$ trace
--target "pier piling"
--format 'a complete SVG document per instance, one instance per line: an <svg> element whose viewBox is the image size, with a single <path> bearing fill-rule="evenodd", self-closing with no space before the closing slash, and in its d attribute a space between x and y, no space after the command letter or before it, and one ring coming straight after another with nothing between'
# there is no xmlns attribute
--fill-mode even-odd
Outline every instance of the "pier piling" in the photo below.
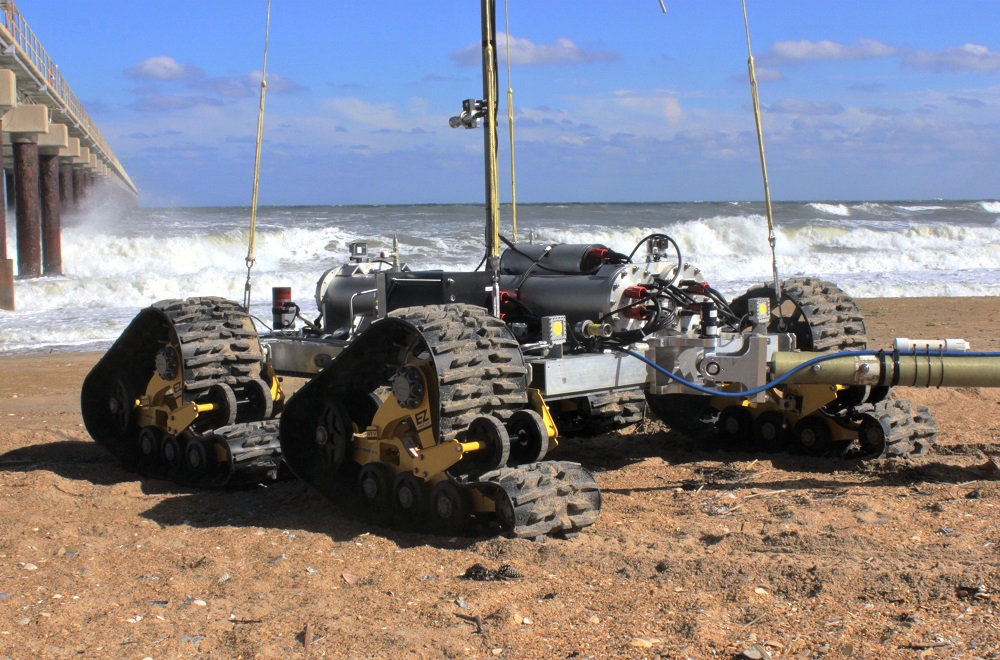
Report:
<svg viewBox="0 0 1000 660"><path fill-rule="evenodd" d="M38 148L36 142L16 141L13 146L15 173L16 220L18 275L21 279L41 276L41 255Z"/></svg>
<svg viewBox="0 0 1000 660"><path fill-rule="evenodd" d="M39 160L41 183L41 227L43 275L56 276L62 274L61 243L61 230L59 172L59 155L40 155Z"/></svg>
<svg viewBox="0 0 1000 660"><path fill-rule="evenodd" d="M73 174L72 165L68 162L61 162L59 167L60 197L61 209L65 211L69 211L73 209Z"/></svg>

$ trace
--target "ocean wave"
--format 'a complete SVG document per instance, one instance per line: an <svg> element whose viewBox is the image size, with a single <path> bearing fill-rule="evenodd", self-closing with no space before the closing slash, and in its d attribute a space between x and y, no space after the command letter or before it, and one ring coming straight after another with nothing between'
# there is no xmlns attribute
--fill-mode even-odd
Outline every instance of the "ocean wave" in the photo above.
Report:
<svg viewBox="0 0 1000 660"><path fill-rule="evenodd" d="M908 212L920 212L936 210L945 210L948 208L943 206L934 206L918 205L910 206L904 205L900 205L895 208Z"/></svg>
<svg viewBox="0 0 1000 660"><path fill-rule="evenodd" d="M216 294L241 301L246 279L246 209L187 209L143 212L124 224L97 217L69 224L63 231L64 276L17 281L18 312L0 312L0 353L64 346L92 346L113 341L138 310L158 300ZM780 276L812 275L831 280L858 296L1000 295L1000 259L994 246L1000 243L1000 218L986 225L982 211L1000 214L1000 202L923 204L778 204L777 255ZM373 256L391 247L393 234L398 237L402 261L415 269L472 270L483 256L482 214L475 206L325 208L267 208L256 238L251 311L265 320L270 317L270 287L292 286L294 299L308 317L316 315L315 286L322 273L347 261L350 242L366 241ZM752 285L769 279L772 265L765 218L759 204L710 203L667 205L560 205L528 207L521 223L521 240L533 233L535 243L601 243L627 255L649 233L665 233L678 242L685 261L701 268L708 280L727 295L738 295ZM8 236L12 256L15 242Z"/></svg>
<svg viewBox="0 0 1000 660"><path fill-rule="evenodd" d="M813 208L818 211L827 214L845 217L850 216L851 212L849 208L844 204L834 204L813 202L815 203L809 203L808 206Z"/></svg>

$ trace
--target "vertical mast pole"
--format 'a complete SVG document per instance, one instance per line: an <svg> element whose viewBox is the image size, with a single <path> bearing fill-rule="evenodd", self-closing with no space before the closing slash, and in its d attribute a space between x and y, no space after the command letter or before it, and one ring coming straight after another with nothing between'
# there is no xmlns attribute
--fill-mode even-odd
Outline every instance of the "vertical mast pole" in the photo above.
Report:
<svg viewBox="0 0 1000 660"><path fill-rule="evenodd" d="M481 0L482 46L483 95L486 106L483 118L485 175L486 225L485 237L488 266L493 278L493 314L499 317L499 258L500 250L499 227L499 185L497 155L497 99L498 95L497 74L495 0Z"/></svg>
<svg viewBox="0 0 1000 660"><path fill-rule="evenodd" d="M764 142L757 83L750 39L749 25L745 0L741 0L744 18L748 56L748 70L761 166L765 201L766 216L768 229L768 240L772 256L773 287L775 298L775 303L780 315L781 295L781 288L776 257L776 240L764 147ZM781 324L784 325L784 319L781 315Z"/></svg>

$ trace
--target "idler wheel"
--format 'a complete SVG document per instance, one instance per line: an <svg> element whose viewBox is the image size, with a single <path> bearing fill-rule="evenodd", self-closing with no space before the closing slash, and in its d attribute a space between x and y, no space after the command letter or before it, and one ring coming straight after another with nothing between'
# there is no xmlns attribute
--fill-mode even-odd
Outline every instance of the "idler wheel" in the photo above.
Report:
<svg viewBox="0 0 1000 660"><path fill-rule="evenodd" d="M209 458L207 449L204 441L197 439L193 439L188 442L185 451L185 465L189 473L194 476L201 476L207 471Z"/></svg>
<svg viewBox="0 0 1000 660"><path fill-rule="evenodd" d="M469 513L469 504L465 494L460 488L450 481L441 481L433 487L430 494L430 513L434 527L443 533L456 533L460 531L467 521Z"/></svg>
<svg viewBox="0 0 1000 660"><path fill-rule="evenodd" d="M336 402L331 401L325 405L316 427L314 439L318 447L323 467L333 472L338 472L343 468L350 457L352 446L352 436L353 428L347 412L343 406Z"/></svg>
<svg viewBox="0 0 1000 660"><path fill-rule="evenodd" d="M401 520L408 524L418 523L425 518L425 495L423 482L411 472L405 472L398 475L393 482L392 492L395 509Z"/></svg>
<svg viewBox="0 0 1000 660"><path fill-rule="evenodd" d="M752 414L747 408L740 406L732 406L722 410L716 423L717 433L723 448L730 451L748 449L752 448L753 428L753 419Z"/></svg>
<svg viewBox="0 0 1000 660"><path fill-rule="evenodd" d="M769 410L760 414L754 422L754 433L757 444L766 452L777 452L787 450L788 438L788 426L786 417L782 412L775 410Z"/></svg>
<svg viewBox="0 0 1000 660"><path fill-rule="evenodd" d="M218 422L217 426L227 426L235 423L237 415L237 401L235 393L229 385L224 383L218 383L211 387L208 394L210 401L215 407L210 415L214 422Z"/></svg>
<svg viewBox="0 0 1000 660"><path fill-rule="evenodd" d="M358 484L361 497L369 511L378 519L386 518L391 509L391 496L390 485L392 481L388 467L381 463L375 462L366 464L361 468L358 478Z"/></svg>
<svg viewBox="0 0 1000 660"><path fill-rule="evenodd" d="M481 448L466 453L454 468L449 473L456 475L476 475L506 466L510 456L511 447L510 438L504 425L497 418L490 416L482 416L474 419L464 435L463 442L480 442Z"/></svg>
<svg viewBox="0 0 1000 660"><path fill-rule="evenodd" d="M181 444L177 437L172 435L166 435L163 439L161 445L161 454L164 462L168 467L176 469L180 467L184 459L181 448Z"/></svg>
<svg viewBox="0 0 1000 660"><path fill-rule="evenodd" d="M511 532L516 526L516 517L514 504L509 493L502 488L497 488L495 492L495 513L497 521L504 533Z"/></svg>
<svg viewBox="0 0 1000 660"><path fill-rule="evenodd" d="M820 417L811 416L800 419L792 431L791 442L793 450L797 453L812 456L822 456L828 452L832 444L832 435L828 426Z"/></svg>
<svg viewBox="0 0 1000 660"><path fill-rule="evenodd" d="M129 430L133 422L133 415L135 407L136 398L134 390L128 381L124 377L120 376L113 381L108 402L108 407L113 429L119 436L125 435Z"/></svg>
<svg viewBox="0 0 1000 660"><path fill-rule="evenodd" d="M138 442L139 450L144 460L148 464L155 464L159 462L162 456L161 452L162 438L162 431L154 426L146 426L141 429L138 436Z"/></svg>
<svg viewBox="0 0 1000 660"><path fill-rule="evenodd" d="M886 447L886 440L891 431L887 422L870 415L864 415L858 433L858 438L862 456L880 457L885 451Z"/></svg>
<svg viewBox="0 0 1000 660"><path fill-rule="evenodd" d="M270 386L262 379L256 378L247 382L243 388L244 401L238 416L238 421L244 422L270 419L273 412L273 401Z"/></svg>
<svg viewBox="0 0 1000 660"><path fill-rule="evenodd" d="M508 428L510 440L510 456L507 463L512 466L540 461L547 454L549 447L548 429L542 416L534 410L528 409L522 409L513 413L508 423Z"/></svg>

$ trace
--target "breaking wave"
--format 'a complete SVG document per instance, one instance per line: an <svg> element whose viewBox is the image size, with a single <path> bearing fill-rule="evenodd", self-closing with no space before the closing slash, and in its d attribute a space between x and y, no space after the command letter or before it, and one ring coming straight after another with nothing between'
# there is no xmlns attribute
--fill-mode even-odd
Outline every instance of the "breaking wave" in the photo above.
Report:
<svg viewBox="0 0 1000 660"><path fill-rule="evenodd" d="M64 276L17 281L17 312L0 312L0 353L107 346L141 308L161 299L217 294L241 301L246 277L247 215L246 209L142 209L123 223L90 217L69 222L63 233ZM778 265L781 278L813 274L835 282L858 297L1000 295L1000 221L986 214L1000 214L1000 202L915 202L899 203L781 203L776 205ZM399 207L275 207L264 209L258 218L251 312L269 320L271 286L292 286L294 297L307 316L316 315L315 286L322 273L346 261L349 242L367 241L370 255L390 249L395 235L404 262L421 269L471 270L482 260L482 209L467 205ZM648 233L668 233L681 247L685 260L702 268L711 283L730 297L771 276L771 257L762 205L747 203L694 203L690 204L541 205L519 208L520 241L603 244L626 254ZM833 217L815 218L816 210Z"/></svg>

